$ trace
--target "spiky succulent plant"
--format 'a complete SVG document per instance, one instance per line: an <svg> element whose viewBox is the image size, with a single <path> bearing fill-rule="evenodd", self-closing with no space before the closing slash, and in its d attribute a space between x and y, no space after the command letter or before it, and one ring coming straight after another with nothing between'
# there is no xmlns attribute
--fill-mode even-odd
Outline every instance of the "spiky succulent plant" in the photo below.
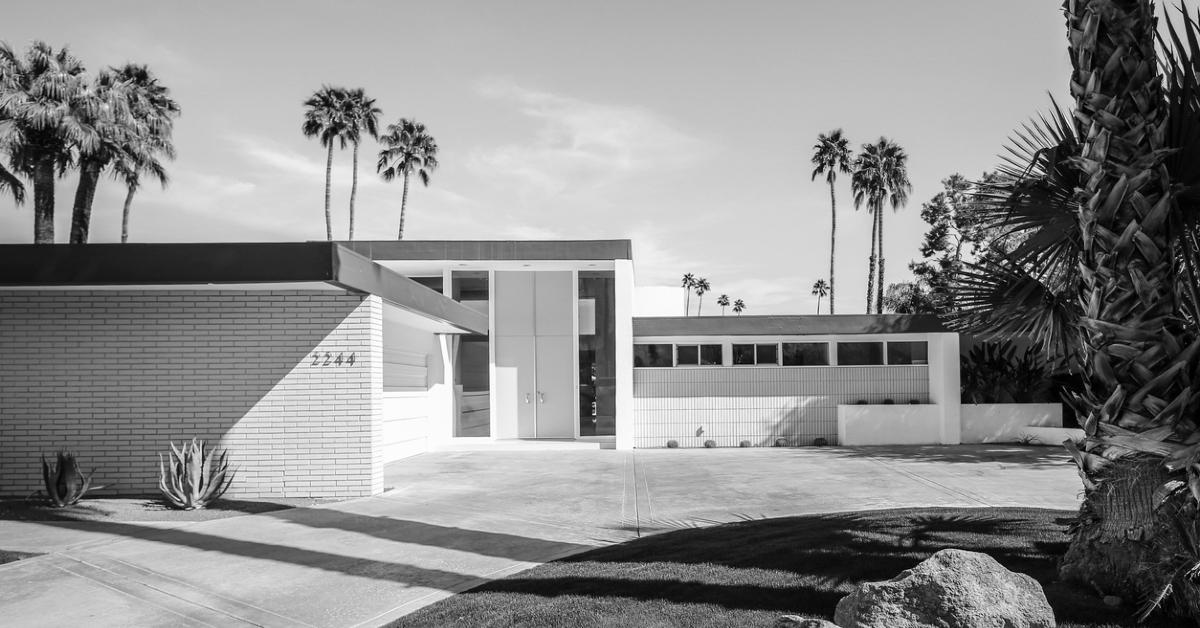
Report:
<svg viewBox="0 0 1200 628"><path fill-rule="evenodd" d="M56 455L56 460L53 466L42 455L42 472L45 492L47 497L55 507L63 507L75 504L90 490L98 489L104 487L91 487L91 479L94 472L84 475L80 470L75 455L71 452L64 450L59 450Z"/></svg>
<svg viewBox="0 0 1200 628"><path fill-rule="evenodd" d="M219 456L201 440L193 439L190 444L182 441L178 448L170 441L171 450L166 459L160 454L160 477L159 488L165 499L171 506L185 510L201 509L220 497L228 488L234 477L234 471L230 470L227 459L228 450L221 452Z"/></svg>

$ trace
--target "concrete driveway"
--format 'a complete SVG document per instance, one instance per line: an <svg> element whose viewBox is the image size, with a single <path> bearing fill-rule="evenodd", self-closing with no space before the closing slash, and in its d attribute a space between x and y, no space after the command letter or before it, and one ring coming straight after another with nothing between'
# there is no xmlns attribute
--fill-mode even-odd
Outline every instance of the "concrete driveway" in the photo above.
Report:
<svg viewBox="0 0 1200 628"><path fill-rule="evenodd" d="M300 508L189 524L0 522L0 550L43 552L42 556L0 565L0 615L6 624L25 626L376 626L454 593L569 554L662 531L752 518L914 506L1022 506L1075 509L1081 483L1065 453L1059 448L964 446L950 447L577 451L481 451L430 453L388 466L384 495L313 508Z"/></svg>

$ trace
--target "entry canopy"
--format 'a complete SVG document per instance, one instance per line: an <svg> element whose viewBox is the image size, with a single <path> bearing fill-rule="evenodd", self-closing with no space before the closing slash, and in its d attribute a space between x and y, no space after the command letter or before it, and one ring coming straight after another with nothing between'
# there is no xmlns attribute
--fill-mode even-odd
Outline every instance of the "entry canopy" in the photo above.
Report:
<svg viewBox="0 0 1200 628"><path fill-rule="evenodd" d="M149 290L179 288L248 290L263 289L336 288L376 295L389 304L432 321L445 333L488 333L488 317L381 265L337 242L304 242L300 243L228 243L33 245L0 245L0 288L114 289L125 288Z"/></svg>

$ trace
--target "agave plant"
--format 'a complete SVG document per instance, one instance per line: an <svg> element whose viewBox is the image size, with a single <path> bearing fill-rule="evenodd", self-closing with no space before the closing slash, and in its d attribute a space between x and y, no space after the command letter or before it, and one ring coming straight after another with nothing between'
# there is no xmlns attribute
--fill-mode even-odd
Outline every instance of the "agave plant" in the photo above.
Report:
<svg viewBox="0 0 1200 628"><path fill-rule="evenodd" d="M228 450L222 452L219 456L201 440L193 439L190 444L182 441L178 448L170 441L171 450L165 461L160 453L160 476L159 489L170 506L185 510L202 509L222 495L228 488L234 477L234 472L229 469L227 458Z"/></svg>
<svg viewBox="0 0 1200 628"><path fill-rule="evenodd" d="M65 450L59 450L56 455L56 463L52 467L43 454L42 459L42 470L45 492L48 498L55 507L63 507L75 504L90 490L98 490L104 486L92 487L91 480L94 471L85 476L81 472L74 454Z"/></svg>

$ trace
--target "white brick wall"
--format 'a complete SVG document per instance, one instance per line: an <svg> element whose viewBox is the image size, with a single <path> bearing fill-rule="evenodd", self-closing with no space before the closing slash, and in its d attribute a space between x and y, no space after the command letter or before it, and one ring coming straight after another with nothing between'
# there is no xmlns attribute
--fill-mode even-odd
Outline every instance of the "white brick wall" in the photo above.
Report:
<svg viewBox="0 0 1200 628"><path fill-rule="evenodd" d="M95 482L112 486L105 493L140 494L157 492L158 453L167 449L167 441L201 437L228 449L239 474L227 496L237 498L369 495L383 490L382 367L382 305L378 298L334 291L0 291L0 494L25 495L40 487L39 455L66 447L78 453L84 470L96 469ZM333 364L340 353L343 365ZM345 362L354 353L354 365Z"/></svg>

